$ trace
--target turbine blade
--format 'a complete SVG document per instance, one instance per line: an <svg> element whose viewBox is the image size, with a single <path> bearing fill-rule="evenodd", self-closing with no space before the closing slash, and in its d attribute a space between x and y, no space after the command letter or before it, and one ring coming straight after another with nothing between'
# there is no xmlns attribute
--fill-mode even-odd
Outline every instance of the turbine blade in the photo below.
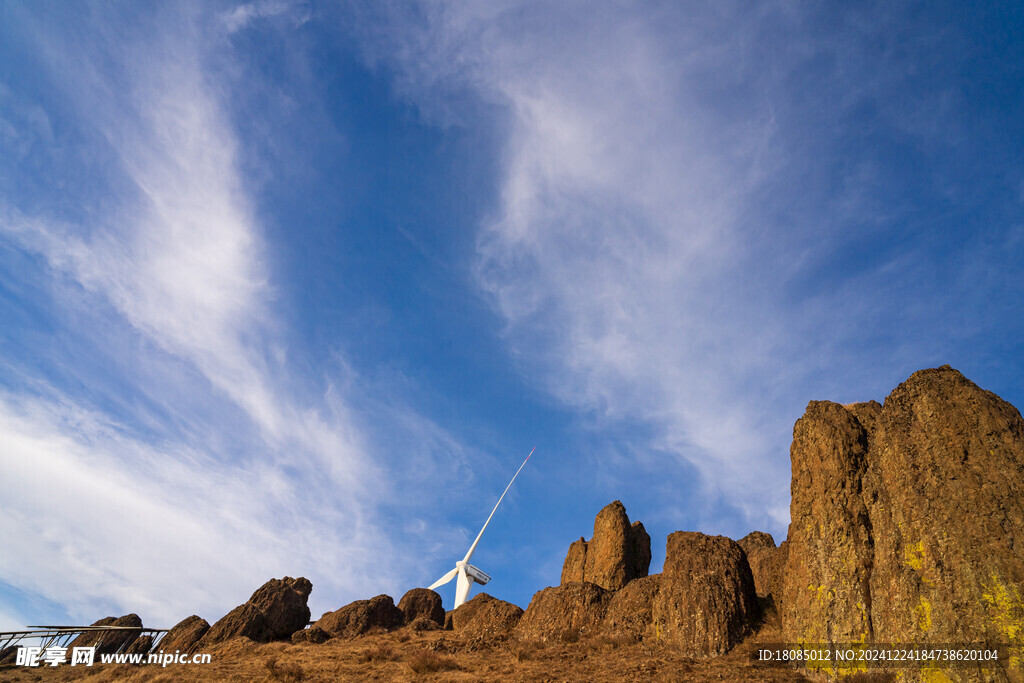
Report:
<svg viewBox="0 0 1024 683"><path fill-rule="evenodd" d="M497 502L495 506L466 555L463 561L468 563L483 534L505 495L512 485L519 473L523 468L536 448L533 448L530 452L522 464L513 477Z"/></svg>
<svg viewBox="0 0 1024 683"><path fill-rule="evenodd" d="M466 601L472 584L472 580L467 574L464 566L458 568L458 577L455 600L453 609L456 609Z"/></svg>
<svg viewBox="0 0 1024 683"><path fill-rule="evenodd" d="M459 571L458 567L455 567L444 575L430 586L429 585L429 589L432 590L447 583L451 581Z"/></svg>

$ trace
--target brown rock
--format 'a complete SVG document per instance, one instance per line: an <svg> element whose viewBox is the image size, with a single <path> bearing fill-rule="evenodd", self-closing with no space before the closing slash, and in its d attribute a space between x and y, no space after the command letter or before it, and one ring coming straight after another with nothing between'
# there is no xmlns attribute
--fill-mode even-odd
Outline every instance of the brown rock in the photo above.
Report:
<svg viewBox="0 0 1024 683"><path fill-rule="evenodd" d="M296 578L286 577L280 580L272 579L256 590L247 602L235 608L212 626L202 639L203 646L211 646L234 637L245 636L258 643L289 639L293 633L305 627L309 620L310 614L307 601L313 585L303 577Z"/></svg>
<svg viewBox="0 0 1024 683"><path fill-rule="evenodd" d="M152 649L153 643L153 637L150 635L142 635L137 638L125 648L124 652L127 654L147 654Z"/></svg>
<svg viewBox="0 0 1024 683"><path fill-rule="evenodd" d="M684 652L697 656L723 654L741 641L751 630L751 624L760 616L753 579L744 551L736 542L723 536L708 536L700 533L678 531L668 536L665 566L652 607L652 617L657 635Z"/></svg>
<svg viewBox="0 0 1024 683"><path fill-rule="evenodd" d="M272 579L262 586L253 594L248 602L258 609L262 614L269 633L266 640L277 640L288 639L294 632L305 628L310 619L310 612L307 601L312 589L312 583L304 577L292 578L287 576L282 579Z"/></svg>
<svg viewBox="0 0 1024 683"><path fill-rule="evenodd" d="M431 618L421 616L414 619L406 625L412 631L426 631L441 630L443 626Z"/></svg>
<svg viewBox="0 0 1024 683"><path fill-rule="evenodd" d="M653 623L652 610L654 601L659 591L661 574L634 579L622 589L612 594L601 628L602 632L614 636L622 636L635 640L641 640L648 636L648 632Z"/></svg>
<svg viewBox="0 0 1024 683"><path fill-rule="evenodd" d="M349 638L364 634L373 629L392 630L402 625L404 621L404 613L395 606L391 596L383 594L370 599L355 601L335 611L325 613L314 625L332 636Z"/></svg>
<svg viewBox="0 0 1024 683"><path fill-rule="evenodd" d="M949 366L917 372L892 392L881 406L873 402L848 406L814 401L794 428L791 520L782 613L783 637L791 641L959 642L1024 644L1024 421L1018 411L993 393L982 390Z"/></svg>
<svg viewBox="0 0 1024 683"><path fill-rule="evenodd" d="M445 618L443 626L444 630L453 630L453 610L445 611Z"/></svg>
<svg viewBox="0 0 1024 683"><path fill-rule="evenodd" d="M565 560L563 566L560 583L563 584L577 582L582 582L584 579L587 549L588 543L582 536L578 541L574 541L570 546Z"/></svg>
<svg viewBox="0 0 1024 683"><path fill-rule="evenodd" d="M203 637L210 630L210 623L196 615L192 615L183 620L170 629L158 643L158 649L171 654L179 651L184 654L191 653L196 647Z"/></svg>
<svg viewBox="0 0 1024 683"><path fill-rule="evenodd" d="M568 633L574 637L597 632L606 614L611 598L611 592L593 583L581 582L546 588L536 593L515 630L521 638L546 640L564 638Z"/></svg>
<svg viewBox="0 0 1024 683"><path fill-rule="evenodd" d="M309 628L297 631L293 634L291 640L293 644L307 643L318 644L325 642L330 638L329 634L321 628L314 625Z"/></svg>
<svg viewBox="0 0 1024 683"><path fill-rule="evenodd" d="M626 585L633 577L633 566L631 554L632 539L629 520L624 507L620 501L614 501L599 512L595 520L594 536L587 546L584 580L610 590L616 590Z"/></svg>
<svg viewBox="0 0 1024 683"><path fill-rule="evenodd" d="M235 637L244 636L255 642L269 642L271 631L259 609L247 602L232 610L213 625L202 639L200 649L209 647Z"/></svg>
<svg viewBox="0 0 1024 683"><path fill-rule="evenodd" d="M648 576L651 559L651 540L649 535L643 525L640 521L634 521L630 528L630 548L632 560L632 575L629 580Z"/></svg>
<svg viewBox="0 0 1024 683"><path fill-rule="evenodd" d="M749 556L752 549L759 548L775 548L776 544L774 539L771 534L759 531L753 531L737 541L737 542Z"/></svg>
<svg viewBox="0 0 1024 683"><path fill-rule="evenodd" d="M591 542L581 538L571 544L563 565L561 584L590 582L609 590L618 590L635 578L647 576L651 557L649 536L640 522L630 523L624 507L620 501L614 501L599 512L595 520L594 535Z"/></svg>
<svg viewBox="0 0 1024 683"><path fill-rule="evenodd" d="M133 627L133 630L118 629L109 631L87 632L73 639L67 646L69 653L76 647L96 647L96 654L109 654L117 652L128 643L137 639L140 634L139 629L143 626L141 618L135 614L129 614L118 618L106 617L93 623L91 626Z"/></svg>
<svg viewBox="0 0 1024 683"><path fill-rule="evenodd" d="M437 625L443 626L445 618L445 612L443 608L441 596L433 590L422 588L414 588L407 592L399 602L398 607L403 613L405 622L410 623L418 618L423 617L433 620Z"/></svg>
<svg viewBox="0 0 1024 683"><path fill-rule="evenodd" d="M787 546L784 542L782 547L776 547L774 539L769 533L754 531L737 542L746 553L755 583L755 587L758 597L770 599L769 604L774 604L781 599L781 581L784 569Z"/></svg>
<svg viewBox="0 0 1024 683"><path fill-rule="evenodd" d="M485 593L479 593L452 612L452 630L460 636L479 637L490 637L506 635L516 627L523 615L523 610L515 605L495 598Z"/></svg>

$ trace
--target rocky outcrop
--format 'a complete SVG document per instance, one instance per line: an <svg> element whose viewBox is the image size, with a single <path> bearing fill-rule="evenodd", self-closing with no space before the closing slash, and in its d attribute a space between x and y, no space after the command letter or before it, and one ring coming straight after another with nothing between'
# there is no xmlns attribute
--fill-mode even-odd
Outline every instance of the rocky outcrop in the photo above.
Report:
<svg viewBox="0 0 1024 683"><path fill-rule="evenodd" d="M887 397L883 405L873 402L845 406L825 401L813 401L795 426L792 447L791 517L781 611L783 638L791 642L959 642L1024 644L1024 420L1012 405L973 384L950 366L916 372Z"/></svg>
<svg viewBox="0 0 1024 683"><path fill-rule="evenodd" d="M143 625L141 618L135 614L129 614L118 618L106 617L93 623L92 626L104 626L119 627L115 630L87 632L74 638L67 646L69 653L76 647L96 647L96 654L111 654L117 652L126 645L139 638L140 634L139 630ZM122 627L132 627L131 631Z"/></svg>
<svg viewBox="0 0 1024 683"><path fill-rule="evenodd" d="M563 566L560 583L564 585L568 583L583 582L584 580L586 561L586 556L588 545L587 541L582 536L578 541L574 541L570 546L565 560Z"/></svg>
<svg viewBox="0 0 1024 683"><path fill-rule="evenodd" d="M314 644L319 644L327 641L331 636L323 629L313 624L310 628L297 631L292 635L291 640L293 644L309 643Z"/></svg>
<svg viewBox="0 0 1024 683"><path fill-rule="evenodd" d="M582 538L571 545L563 566L561 583L565 585L571 583L588 582L609 590L619 590L635 578L647 576L651 557L649 536L640 522L630 523L624 507L620 501L614 501L599 512L595 520L593 538L588 542Z"/></svg>
<svg viewBox="0 0 1024 683"><path fill-rule="evenodd" d="M522 609L515 605L495 598L486 593L480 593L451 612L452 630L460 636L481 637L490 637L507 635L513 631L519 623L524 613Z"/></svg>
<svg viewBox="0 0 1024 683"><path fill-rule="evenodd" d="M210 646L235 637L244 636L261 643L276 640L290 639L293 633L305 627L309 620L310 612L306 601L313 587L307 579L286 577L282 579L272 579L255 591L248 601L237 607L215 623L203 637L202 642L204 646Z"/></svg>
<svg viewBox="0 0 1024 683"><path fill-rule="evenodd" d="M432 590L424 588L415 588L408 591L399 601L398 608L403 612L405 622L410 624L420 617L432 620L439 626L443 626L445 619L445 611L442 605L442 599L440 595Z"/></svg>
<svg viewBox="0 0 1024 683"><path fill-rule="evenodd" d="M785 563L786 553L788 547L785 541L781 547L776 547L774 539L769 533L754 531L737 542L745 550L754 580L757 595L761 598L770 598L772 605L781 599L781 582Z"/></svg>
<svg viewBox="0 0 1024 683"><path fill-rule="evenodd" d="M650 564L652 558L651 549L651 538L640 521L634 521L630 528L629 540L632 563L632 573L629 580L648 576Z"/></svg>
<svg viewBox="0 0 1024 683"><path fill-rule="evenodd" d="M152 649L153 643L153 637L150 635L143 635L138 637L127 646L124 651L127 654L147 654Z"/></svg>
<svg viewBox="0 0 1024 683"><path fill-rule="evenodd" d="M396 607L391 596L383 594L368 600L357 600L335 611L326 613L312 626L321 629L333 637L344 637L349 638L364 634L374 630L390 630L400 627L404 622L405 617L402 611Z"/></svg>
<svg viewBox="0 0 1024 683"><path fill-rule="evenodd" d="M576 637L597 632L605 617L611 598L611 592L590 582L581 582L546 588L534 595L516 629L517 633L521 638L546 640L563 638L569 635Z"/></svg>
<svg viewBox="0 0 1024 683"><path fill-rule="evenodd" d="M760 616L753 579L744 551L736 542L723 536L708 536L700 533L678 531L668 536L665 565L652 606L652 620L659 637L684 652L697 656L717 655L727 652L751 632L752 624Z"/></svg>
<svg viewBox="0 0 1024 683"><path fill-rule="evenodd" d="M661 574L634 579L622 589L612 594L601 628L602 633L615 637L623 637L637 641L648 638L653 623L652 608L660 588Z"/></svg>
<svg viewBox="0 0 1024 683"><path fill-rule="evenodd" d="M195 650L202 638L210 629L210 623L196 615L192 615L183 620L170 629L166 635L158 642L158 649L162 649L166 653L173 654L177 652L184 654L190 653Z"/></svg>

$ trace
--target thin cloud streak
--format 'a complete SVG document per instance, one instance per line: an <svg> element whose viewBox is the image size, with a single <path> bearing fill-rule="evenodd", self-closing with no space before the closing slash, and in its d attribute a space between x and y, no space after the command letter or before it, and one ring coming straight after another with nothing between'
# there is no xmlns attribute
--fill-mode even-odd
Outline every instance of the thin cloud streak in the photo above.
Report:
<svg viewBox="0 0 1024 683"><path fill-rule="evenodd" d="M141 612L148 623L175 620L195 611L215 620L270 576L305 574L314 578L313 611L337 608L339 596L357 597L396 583L409 569L399 562L382 566L380 555L390 556L391 536L380 528L379 502L397 496L364 436L363 416L352 415L345 392L307 398L293 394L272 310L275 296L257 219L238 165L237 141L207 63L205 36L195 17L168 16L158 35L126 45L108 36L91 44L87 30L70 47L51 37L45 49L84 126L100 131L120 165L108 180L125 201L94 223L71 224L46 216L27 216L7 201L0 216L0 233L27 251L43 256L54 278L51 293L64 308L84 304L92 310L78 314L83 339L110 334L111 342L136 333L153 345L141 358L149 378L168 377L183 362L199 375L140 390L189 426L177 442L167 425L146 437L54 386L1 397L0 412L5 453L3 479L17 493L6 500L0 525L12 548L0 565L0 578L18 588L53 600L81 620L115 609ZM222 429L239 426L231 407L242 409L255 433L234 436ZM200 407L187 404L189 392L203 396ZM119 391L101 384L94 392Z"/></svg>

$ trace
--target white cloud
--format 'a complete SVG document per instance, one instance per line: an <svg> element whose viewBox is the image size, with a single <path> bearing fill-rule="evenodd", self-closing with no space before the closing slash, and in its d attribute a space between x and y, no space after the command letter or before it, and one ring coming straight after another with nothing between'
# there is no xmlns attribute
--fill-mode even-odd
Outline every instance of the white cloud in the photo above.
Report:
<svg viewBox="0 0 1024 683"><path fill-rule="evenodd" d="M402 586L412 572L421 572L422 552L390 562L392 535L383 528L379 505L400 496L383 470L406 455L378 461L380 452L364 441L364 417L352 415L345 391L316 396L295 393L275 316L267 250L239 164L238 143L222 100L224 89L209 73L203 23L169 14L157 33L132 44L94 35L102 26L84 27L78 39L65 41L52 36L42 45L84 128L100 131L120 165L105 182L112 196L88 223L70 224L48 216L26 216L10 197L0 204L0 233L27 251L41 254L54 277L49 291L79 343L83 353L103 347L113 373L87 392L51 386L20 367L27 390L0 396L3 480L10 493L0 514L0 530L5 540L0 579L21 590L46 597L87 621L115 610L139 612L148 623L165 624L194 612L215 620L271 576L306 574L315 583L311 603L315 615L351 599ZM98 407L109 393L117 403L131 404L124 391L154 403L153 410L134 404L122 408L141 423L119 424ZM336 385L351 381L341 363L322 379ZM131 360L116 357L119 349L131 349Z"/></svg>
<svg viewBox="0 0 1024 683"><path fill-rule="evenodd" d="M565 402L610 419L639 419L656 427L657 435L648 446L679 454L702 472L706 496L724 498L754 519L784 524L789 475L785 453L772 453L786 432L766 423L789 337L769 295L749 270L762 240L747 232L745 201L772 171L773 116L768 109L730 100L718 107L710 97L735 98L731 83L713 83L719 68L746 69L741 50L754 33L757 17L739 18L727 31L699 12L642 17L631 8L502 7L449 3L423 8L426 21L368 37L370 54L399 64L404 91L430 115L445 119L444 96L468 85L483 98L506 106L513 117L505 152L498 218L481 227L477 279L508 323L509 342L551 391Z"/></svg>

